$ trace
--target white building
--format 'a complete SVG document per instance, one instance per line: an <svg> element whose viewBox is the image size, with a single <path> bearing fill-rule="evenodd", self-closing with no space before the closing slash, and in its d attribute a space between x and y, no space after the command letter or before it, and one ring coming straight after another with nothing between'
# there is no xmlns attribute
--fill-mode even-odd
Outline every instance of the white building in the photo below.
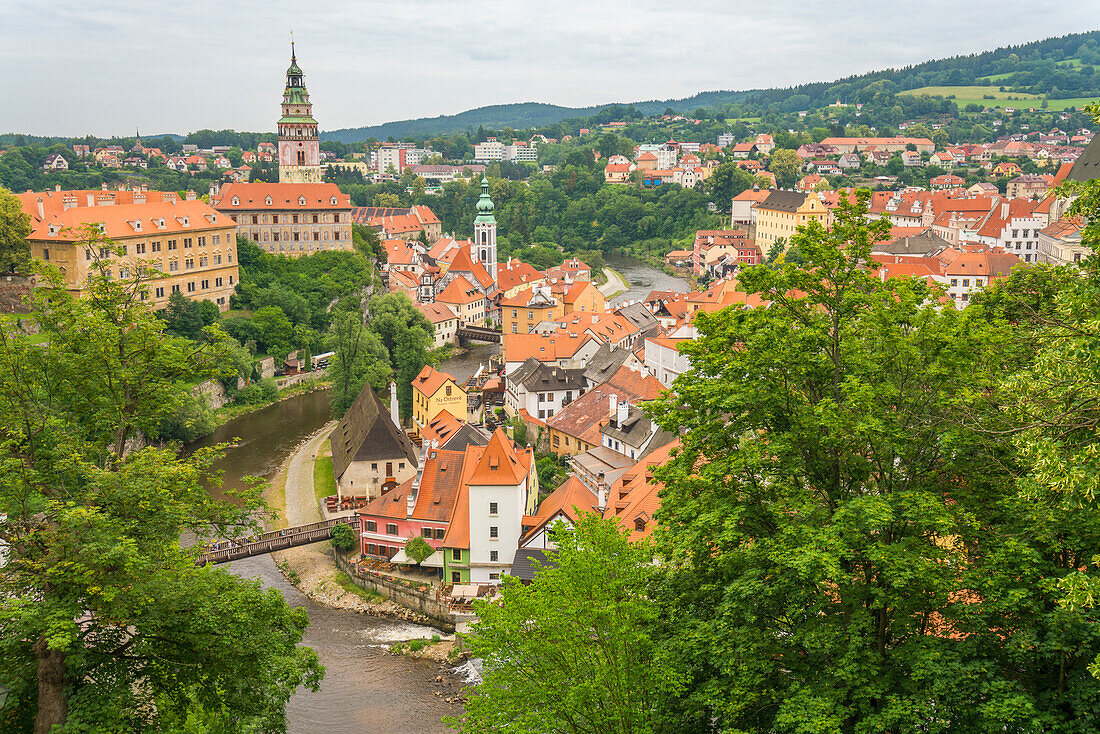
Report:
<svg viewBox="0 0 1100 734"><path fill-rule="evenodd" d="M694 326L682 326L667 337L650 337L645 339L645 361L647 372L658 379L665 387L671 387L673 381L681 374L690 369L690 361L687 356L680 354L678 350L679 345L696 338L697 334Z"/></svg>
<svg viewBox="0 0 1100 734"><path fill-rule="evenodd" d="M506 376L505 406L511 415L519 415L521 410L526 410L527 414L540 420L546 420L584 393L584 368L567 369L541 363L536 358L530 357L518 368Z"/></svg>
<svg viewBox="0 0 1100 734"><path fill-rule="evenodd" d="M505 158L505 145L496 139L491 137L484 142L474 145L474 157L476 161L481 162L499 161Z"/></svg>
<svg viewBox="0 0 1100 734"><path fill-rule="evenodd" d="M724 148L732 144L736 140L735 136L731 133L722 133L717 138L717 145L722 148Z"/></svg>
<svg viewBox="0 0 1100 734"><path fill-rule="evenodd" d="M516 450L502 430L498 429L490 440L469 478L468 492L470 583L498 583L501 577L510 567L523 532L523 517L533 513L538 494L537 473L534 469L534 449Z"/></svg>

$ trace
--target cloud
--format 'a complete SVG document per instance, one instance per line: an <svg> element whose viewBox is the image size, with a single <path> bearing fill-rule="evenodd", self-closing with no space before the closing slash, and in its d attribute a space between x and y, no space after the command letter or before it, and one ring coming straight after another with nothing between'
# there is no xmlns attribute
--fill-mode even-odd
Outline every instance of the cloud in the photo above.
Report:
<svg viewBox="0 0 1100 734"><path fill-rule="evenodd" d="M569 106L690 96L698 91L782 86L817 81L1083 30L1075 19L1089 17L1095 0L1034 1L1004 0L914 0L910 2L755 0L660 0L561 0L554 4L524 0L419 0L407 3L319 0L305 4L288 0L179 1L86 0L6 0L0 6L0 63L13 72L4 88L10 99L0 107L0 129L45 134L129 134L131 130L184 132L197 129L273 130L289 54L289 30L294 29L299 56L322 129L357 126L404 118L454 113L483 105L534 100Z"/></svg>

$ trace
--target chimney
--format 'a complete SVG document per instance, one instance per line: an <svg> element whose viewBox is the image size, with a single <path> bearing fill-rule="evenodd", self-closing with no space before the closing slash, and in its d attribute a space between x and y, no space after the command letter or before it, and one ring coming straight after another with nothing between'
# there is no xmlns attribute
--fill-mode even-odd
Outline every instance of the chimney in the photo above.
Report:
<svg viewBox="0 0 1100 734"><path fill-rule="evenodd" d="M617 394L612 393L609 397L609 416L613 422L616 418L617 414L617 407L618 401Z"/></svg>
<svg viewBox="0 0 1100 734"><path fill-rule="evenodd" d="M37 199L37 205L38 215L40 219L44 219L44 207L43 200L40 196Z"/></svg>
<svg viewBox="0 0 1100 734"><path fill-rule="evenodd" d="M399 408L396 385L395 381L391 381L390 388L390 417L395 427L397 427L400 431L401 425L399 415Z"/></svg>
<svg viewBox="0 0 1100 734"><path fill-rule="evenodd" d="M61 191L61 187L60 184L56 184L55 187L55 192L59 192Z"/></svg>
<svg viewBox="0 0 1100 734"><path fill-rule="evenodd" d="M107 189L107 185L106 183L102 183L101 185L101 189L102 191L106 191Z"/></svg>
<svg viewBox="0 0 1100 734"><path fill-rule="evenodd" d="M620 429L627 419L629 408L629 403L625 400L618 402L617 409L617 424Z"/></svg>
<svg viewBox="0 0 1100 734"><path fill-rule="evenodd" d="M1001 209L1001 218L1007 219L1009 215L1009 204L1007 200L1002 202Z"/></svg>
<svg viewBox="0 0 1100 734"><path fill-rule="evenodd" d="M601 514L607 509L608 491L608 486L605 480L605 474L601 471L597 477L597 509Z"/></svg>

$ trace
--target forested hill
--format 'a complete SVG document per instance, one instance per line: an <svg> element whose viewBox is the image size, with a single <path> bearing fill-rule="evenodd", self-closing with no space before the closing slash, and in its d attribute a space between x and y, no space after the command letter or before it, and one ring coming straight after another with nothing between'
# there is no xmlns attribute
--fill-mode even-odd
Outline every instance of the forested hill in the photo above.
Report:
<svg viewBox="0 0 1100 734"><path fill-rule="evenodd" d="M452 115L391 122L380 125L322 132L322 139L348 143L375 139L424 137L477 129L524 129L549 125L573 118L587 118L609 109L652 115L670 109L687 114L696 110L740 104L742 113L773 111L786 112L821 107L839 100L846 102L870 102L877 92L897 93L912 90L956 96L961 99L979 93L974 87L989 87L991 92L1009 92L1041 96L1052 100L1100 96L1100 74L1093 74L1094 65L1100 65L1100 31L1090 31L972 54L925 62L917 65L875 71L830 82L815 82L787 88L704 92L683 99L643 101L626 105L618 103L578 108L532 102L487 106ZM951 88L961 88L957 94Z"/></svg>

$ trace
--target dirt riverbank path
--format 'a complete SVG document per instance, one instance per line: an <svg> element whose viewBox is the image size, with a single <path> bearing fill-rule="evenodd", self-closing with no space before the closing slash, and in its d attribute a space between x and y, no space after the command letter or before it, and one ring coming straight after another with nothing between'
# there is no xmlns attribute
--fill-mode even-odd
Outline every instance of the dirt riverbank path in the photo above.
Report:
<svg viewBox="0 0 1100 734"><path fill-rule="evenodd" d="M314 490L313 476L314 458L320 452L336 424L336 421L330 421L293 453L287 465L285 486L286 522L290 527L321 521L321 516Z"/></svg>
<svg viewBox="0 0 1100 734"><path fill-rule="evenodd" d="M628 282L617 272L609 268L604 268L603 271L608 281L598 288L605 298L611 298L628 290L629 286Z"/></svg>

